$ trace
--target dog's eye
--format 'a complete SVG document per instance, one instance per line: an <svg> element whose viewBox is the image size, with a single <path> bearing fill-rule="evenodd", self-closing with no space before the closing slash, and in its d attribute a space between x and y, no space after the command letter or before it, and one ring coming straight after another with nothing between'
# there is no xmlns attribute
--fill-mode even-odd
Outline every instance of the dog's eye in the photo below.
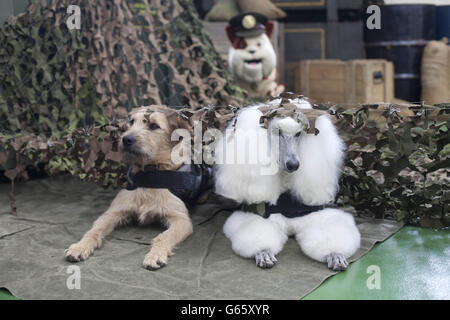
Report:
<svg viewBox="0 0 450 320"><path fill-rule="evenodd" d="M259 41L257 44L258 47L261 47L261 43Z"/></svg>
<svg viewBox="0 0 450 320"><path fill-rule="evenodd" d="M134 120L132 118L129 122L130 125L132 126L134 124Z"/></svg>
<svg viewBox="0 0 450 320"><path fill-rule="evenodd" d="M156 130L160 128L159 125L155 123L151 123L149 126L150 130Z"/></svg>
<svg viewBox="0 0 450 320"><path fill-rule="evenodd" d="M300 131L294 135L296 136L294 137L299 137L300 136L302 132Z"/></svg>

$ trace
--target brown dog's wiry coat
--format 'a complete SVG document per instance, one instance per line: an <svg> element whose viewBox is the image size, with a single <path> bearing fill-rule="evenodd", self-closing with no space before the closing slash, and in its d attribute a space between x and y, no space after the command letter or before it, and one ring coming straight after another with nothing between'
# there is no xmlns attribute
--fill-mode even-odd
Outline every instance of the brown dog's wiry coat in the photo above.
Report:
<svg viewBox="0 0 450 320"><path fill-rule="evenodd" d="M103 240L117 226L135 219L141 224L151 223L155 219L159 219L169 228L153 239L150 252L145 256L143 263L144 267L151 270L160 268L166 264L169 256L173 254L173 249L190 235L194 230L186 207L183 201L174 195L167 189L138 188L131 191L124 189L119 192L106 212L95 221L92 228L86 233L80 241L71 245L66 251L66 259L74 262L87 259L95 249L101 246ZM171 109L161 106L150 106L136 109L130 113L130 127L122 136L120 147L124 155L124 159L131 167L134 172L147 165L153 165L162 170L177 170L181 164L175 164L171 159L172 148L177 148L177 142L170 141L173 130L180 128L189 129L189 125L184 121Z"/></svg>

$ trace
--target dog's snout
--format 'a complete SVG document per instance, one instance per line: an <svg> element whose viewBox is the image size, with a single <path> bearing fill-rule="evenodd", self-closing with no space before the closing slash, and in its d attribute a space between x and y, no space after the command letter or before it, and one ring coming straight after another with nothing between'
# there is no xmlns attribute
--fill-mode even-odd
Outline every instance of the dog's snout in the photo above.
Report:
<svg viewBox="0 0 450 320"><path fill-rule="evenodd" d="M132 146L136 141L136 140L133 136L129 135L127 135L123 137L122 140L123 145L127 147Z"/></svg>
<svg viewBox="0 0 450 320"><path fill-rule="evenodd" d="M290 160L286 162L286 168L289 172L293 172L296 171L299 167L299 161L295 160Z"/></svg>
<svg viewBox="0 0 450 320"><path fill-rule="evenodd" d="M253 50L249 50L247 51L251 54L253 54L257 51Z"/></svg>

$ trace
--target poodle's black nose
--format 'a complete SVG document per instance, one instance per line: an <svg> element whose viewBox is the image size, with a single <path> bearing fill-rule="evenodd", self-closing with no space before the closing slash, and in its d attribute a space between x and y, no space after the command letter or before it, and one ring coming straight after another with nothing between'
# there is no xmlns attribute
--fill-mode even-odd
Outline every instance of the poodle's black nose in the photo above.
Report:
<svg viewBox="0 0 450 320"><path fill-rule="evenodd" d="M253 54L257 51L253 50L249 50L247 51L251 54Z"/></svg>
<svg viewBox="0 0 450 320"><path fill-rule="evenodd" d="M299 167L299 161L295 160L290 160L286 162L286 167L289 172L293 172L296 171Z"/></svg>
<svg viewBox="0 0 450 320"><path fill-rule="evenodd" d="M128 147L133 145L136 141L136 140L133 136L129 135L122 137L122 142L124 146Z"/></svg>

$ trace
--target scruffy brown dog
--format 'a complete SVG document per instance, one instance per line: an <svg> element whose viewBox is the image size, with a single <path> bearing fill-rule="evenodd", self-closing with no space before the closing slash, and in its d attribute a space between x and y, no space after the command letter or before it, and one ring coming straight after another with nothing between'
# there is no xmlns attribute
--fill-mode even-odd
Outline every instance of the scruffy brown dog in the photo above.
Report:
<svg viewBox="0 0 450 320"><path fill-rule="evenodd" d="M194 231L186 206L182 200L166 189L138 188L131 191L124 189L119 192L106 212L95 221L92 228L86 233L80 241L71 245L66 251L65 255L67 260L74 262L85 260L92 254L95 249L100 247L105 237L112 232L115 227L135 219L141 224L151 223L155 219L159 219L169 228L153 239L151 249L144 259L143 266L150 270L158 269L166 264L169 256L173 254L173 249L190 235ZM153 106L137 108L130 113L130 128L121 136L120 148L126 161L131 167L132 173L140 170L147 165L154 165L160 170L176 170L182 165L174 163L171 159L172 150L177 147L180 143L171 141L171 135L174 130L180 128L189 129L189 124L183 120L169 107Z"/></svg>

